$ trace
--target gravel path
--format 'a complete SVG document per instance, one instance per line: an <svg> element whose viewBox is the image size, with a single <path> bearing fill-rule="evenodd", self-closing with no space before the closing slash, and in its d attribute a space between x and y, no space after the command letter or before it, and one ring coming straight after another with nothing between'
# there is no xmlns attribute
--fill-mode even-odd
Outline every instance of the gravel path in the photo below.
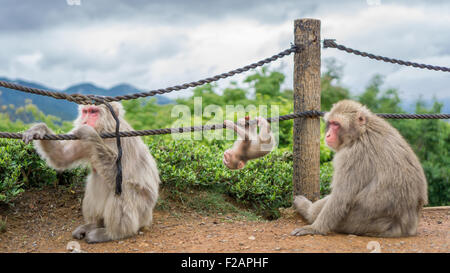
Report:
<svg viewBox="0 0 450 273"><path fill-rule="evenodd" d="M275 221L250 221L239 215L227 215L203 216L193 212L177 212L155 211L154 223L150 229L142 231L135 237L113 242L90 245L82 241L76 241L71 238L71 231L82 222L82 218L79 205L80 195L67 192L45 190L25 193L14 208L0 208L0 214L3 218L7 217L7 231L0 234L0 252L66 252L67 244L74 241L79 243L82 251L91 252L369 252L373 251L388 252L450 252L450 208L424 209L420 223L417 236L401 238L377 238L338 234L295 237L288 234L295 228L305 224L291 209L285 209L283 217Z"/></svg>

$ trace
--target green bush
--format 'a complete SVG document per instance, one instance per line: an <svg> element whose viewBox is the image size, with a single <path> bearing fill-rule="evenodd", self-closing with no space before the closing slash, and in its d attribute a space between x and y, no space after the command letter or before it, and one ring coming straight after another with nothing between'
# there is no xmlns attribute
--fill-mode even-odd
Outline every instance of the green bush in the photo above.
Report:
<svg viewBox="0 0 450 273"><path fill-rule="evenodd" d="M233 197L240 203L252 208L267 218L275 218L279 216L278 208L291 206L292 198L292 153L277 149L261 159L250 161L244 169L233 171L226 168L222 162L222 154L227 145L215 144L206 145L200 142L188 141L176 141L160 139L149 143L150 150L157 162L162 182L162 186L171 191L173 197L181 196L180 192L187 191L191 187L202 189L212 189L226 194ZM333 170L330 163L321 165L321 191L323 195L329 193L329 187Z"/></svg>
<svg viewBox="0 0 450 273"><path fill-rule="evenodd" d="M11 204L14 199L19 193L23 192L25 188L49 185L74 183L78 181L82 181L86 174L86 170L81 168L66 172L58 173L46 165L45 161L41 160L39 156L35 151L32 145L25 145L22 141L9 139L0 139L0 202Z"/></svg>
<svg viewBox="0 0 450 273"><path fill-rule="evenodd" d="M17 162L13 160L14 155L10 153L12 149L11 150L11 146L5 146L1 145L0 148L0 199L1 202L9 203L15 197L20 193L23 192L22 185L24 184L18 181L20 174L20 168L17 167ZM3 141L0 140L2 144Z"/></svg>
<svg viewBox="0 0 450 273"><path fill-rule="evenodd" d="M180 140L176 141L162 137L146 138L151 152L157 162L162 182L162 187L169 191L173 199L182 198L182 193L192 188L204 190L211 190L231 196L239 203L251 208L267 218L275 218L279 216L278 207L290 207L292 200L292 152L285 149L277 149L265 157L254 161L250 161L244 169L235 171L228 170L222 163L223 151L233 144L217 141L207 144L197 141ZM40 187L45 185L72 184L83 181L86 175L86 170L81 168L59 173L47 166L45 162L39 158L32 145L25 145L19 140L0 139L0 202L11 204L16 196L27 188L32 187ZM329 185L331 181L332 169L330 162L321 165L321 191L323 195L329 193ZM329 152L327 148L321 158L330 159Z"/></svg>
<svg viewBox="0 0 450 273"><path fill-rule="evenodd" d="M429 205L432 206L446 206L450 205L450 161L447 157L447 160L441 164L437 164L434 162L426 161L422 164L424 169L425 174L427 178L428 185Z"/></svg>
<svg viewBox="0 0 450 273"><path fill-rule="evenodd" d="M158 164L161 173L162 187L169 191L171 197L182 200L182 194L191 188L205 189L218 195L225 194L234 198L239 202L253 208L266 217L273 218L278 216L278 207L290 206L292 197L292 158L293 120L279 123L279 147L264 158L250 162L243 170L231 171L224 167L222 160L223 151L233 144L219 140L185 141L173 141L170 136L145 138ZM450 123L438 120L389 120L411 145L422 163L428 183L430 205L450 205L450 153ZM59 173L47 167L44 161L40 160L31 145L24 145L20 140L0 140L0 202L11 203L15 196L28 187L52 184L72 184L83 180L86 174L85 168ZM202 96L203 105L215 104L221 106L224 111L228 104L256 105L279 106L279 115L293 113L293 91L288 89L281 90L284 76L278 72L262 69L256 71L240 83L232 82L224 90L220 90L218 85L210 84L195 88L193 92L194 96L177 100L179 104L187 105L193 114L195 96ZM403 113L398 92L394 89L380 90L384 79L378 75L371 80L364 92L356 96L352 96L348 89L342 86L339 81L342 76L342 66L331 59L326 66L326 70L321 79L322 87L321 100L322 110L328 110L335 101L350 97L367 105L372 111L382 113ZM126 119L137 129L173 127L176 117L171 117L173 105L158 105L154 99L148 100L133 100L124 102L124 106L127 111ZM29 116L46 123L57 132L67 132L71 125L54 117L46 116L28 101L25 106L16 109L0 104L0 131L18 132L30 126L19 120L10 121L9 114L15 113L16 117ZM324 123L321 124L320 165L321 196L329 193L333 170L331 161L333 154L324 144ZM442 109L442 104L436 103L429 108L419 101L416 106L416 113L439 113ZM204 123L210 119L196 114L194 120L203 119ZM271 109L267 116L276 116ZM256 112L248 112L252 116L256 116Z"/></svg>
<svg viewBox="0 0 450 273"><path fill-rule="evenodd" d="M222 163L222 155L224 150L233 144L229 142L215 141L208 144L198 141L179 140L175 141L165 137L147 137L146 141L152 154L156 159L162 182L162 187L169 192L172 199L181 200L184 192L194 189L205 190L225 194L234 198L237 202L253 209L267 218L275 218L279 216L278 207L290 207L292 200L292 153L289 148L279 148L261 159L250 161L244 169L235 171L228 170ZM83 181L87 171L81 168L59 173L46 166L45 162L39 158L31 145L25 145L20 141L16 140L0 139L0 202L11 203L18 194L28 187L57 184L72 184ZM448 161L437 165L433 159L422 163L428 180L430 204L446 205L450 199L450 189ZM332 152L321 143L320 187L321 195L329 194L333 171L331 160Z"/></svg>

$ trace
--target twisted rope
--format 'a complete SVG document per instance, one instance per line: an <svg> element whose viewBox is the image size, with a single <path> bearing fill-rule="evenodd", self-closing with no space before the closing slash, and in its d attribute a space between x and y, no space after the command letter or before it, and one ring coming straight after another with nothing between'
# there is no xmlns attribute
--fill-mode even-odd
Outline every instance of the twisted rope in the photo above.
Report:
<svg viewBox="0 0 450 273"><path fill-rule="evenodd" d="M216 130L225 128L225 124L217 124L175 128L169 128L145 130L133 131L123 131L119 132L119 137L132 137L143 136L158 135L182 133L186 133L200 131ZM450 114L384 114L376 114L382 118L391 119L450 119ZM266 119L270 122L275 122L289 120L297 118L312 118L322 116L326 113L324 112L312 110L310 111L301 112L275 117L273 117ZM35 137L34 140L77 140L78 138L72 134L60 134L56 135L45 135L42 139ZM19 133L0 132L0 138L22 139L23 134ZM113 132L100 133L101 138L116 138L117 134ZM257 121L253 120L248 122L251 124Z"/></svg>
<svg viewBox="0 0 450 273"><path fill-rule="evenodd" d="M410 66L418 68L432 70L437 71L450 72L450 68L417 63L395 59L364 52L343 46L338 44L332 39L325 39L323 43L324 48L334 48L350 53L364 57L366 57L380 61L399 64L399 65Z"/></svg>
<svg viewBox="0 0 450 273"><path fill-rule="evenodd" d="M199 86L209 83L213 82L233 76L256 68L275 61L279 59L289 55L295 52L299 49L299 46L293 45L292 44L291 48L285 50L279 53L255 63L245 66L241 68L235 69L225 73L219 74L215 76L203 79L196 81L162 89L159 89L146 92L113 97L106 97L105 100L110 101L115 101L128 100L145 97L159 95L171 92Z"/></svg>
<svg viewBox="0 0 450 273"><path fill-rule="evenodd" d="M117 195L121 195L122 191L122 183L123 179L122 170L122 165L121 161L122 157L122 152L121 139L119 135L120 122L119 119L114 111L114 110L110 104L106 102L104 102L104 103L110 111L111 114L116 123L115 131L116 139L116 143L118 151L116 162L117 172L116 178L115 193Z"/></svg>
<svg viewBox="0 0 450 273"><path fill-rule="evenodd" d="M293 45L290 48L263 60L228 72L204 79L170 87L139 93L113 97L104 96L73 94L69 94L41 89L28 87L5 81L0 81L0 86L6 88L34 94L52 97L56 99L62 99L80 104L106 104L116 122L116 133L103 133L99 135L103 138L116 138L118 153L118 157L116 161L117 169L115 194L120 195L122 191L122 170L121 161L122 151L120 137L128 137L180 133L221 129L226 128L224 124L217 124L178 128L169 128L137 131L119 132L119 121L112 107L109 102L134 99L158 95L199 86L230 77L269 63L298 51L302 47ZM324 47L333 47L358 55L388 62L435 70L440 70L450 72L450 68L432 66L414 63L378 56L337 45L333 40L324 40ZM312 110L282 116L269 118L268 122L276 122L303 117L311 118L316 117L323 116L323 112ZM386 118L450 118L450 114L433 114L419 115L397 114L377 114ZM79 138L72 134L61 134L59 135L46 135L41 139L46 140L74 140ZM22 139L23 135L18 133L0 132L0 138L5 138ZM254 120L246 122L246 126L257 121ZM40 138L34 137L35 140Z"/></svg>
<svg viewBox="0 0 450 273"><path fill-rule="evenodd" d="M52 97L56 99L60 99L69 101L74 102L78 104L92 104L92 100L89 95L85 96L86 95L76 94L68 94L60 92L51 91L37 88L33 88L24 86L10 82L4 81L0 81L0 86L5 88L17 90L22 92L40 95L45 96ZM96 103L99 104L101 103Z"/></svg>
<svg viewBox="0 0 450 273"><path fill-rule="evenodd" d="M109 102L134 99L164 94L175 91L183 90L188 88L200 86L209 83L213 82L233 76L267 64L289 55L297 51L301 47L293 45L289 48L279 53L252 64L220 74L200 80L161 89L154 90L146 92L125 95L116 97L106 96L99 98L99 96L92 95L72 94L68 94L60 92L46 90L37 88L33 88L24 86L10 82L4 81L0 81L0 86L5 88L17 90L22 92L29 93L51 97L57 99L61 99L85 105L88 104L103 104L103 102Z"/></svg>
<svg viewBox="0 0 450 273"><path fill-rule="evenodd" d="M188 88L195 87L230 77L250 70L262 66L299 51L303 47L296 45L292 45L290 48L283 51L270 57L249 65L207 78L162 89L152 90L150 91L113 97L109 96L102 97L99 101L98 96L92 95L71 94L23 86L15 83L4 81L0 81L0 86L5 88L17 90L23 92L51 97L57 99L61 99L84 105L89 104L103 104L103 102L109 102L134 99L164 94L175 91L183 90ZM368 53L346 47L338 44L333 39L324 39L324 48L331 47L361 56L392 63L420 68L446 72L450 72L450 68L416 63L389 58Z"/></svg>
<svg viewBox="0 0 450 273"><path fill-rule="evenodd" d="M450 114L391 114L383 113L381 114L377 114L377 116L387 119L450 119Z"/></svg>

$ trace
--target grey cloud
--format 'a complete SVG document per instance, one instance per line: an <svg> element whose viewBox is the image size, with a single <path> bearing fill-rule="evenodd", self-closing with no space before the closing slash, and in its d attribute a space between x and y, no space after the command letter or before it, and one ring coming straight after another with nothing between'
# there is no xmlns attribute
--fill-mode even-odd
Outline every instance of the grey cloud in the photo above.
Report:
<svg viewBox="0 0 450 273"><path fill-rule="evenodd" d="M288 18L292 19L299 18L312 14L319 9L339 10L356 9L367 7L368 0L347 0L335 1L331 0L323 1L305 0L301 1L291 0L280 1L268 0L218 0L214 1L196 0L149 1L145 0L81 0L81 6L69 6L65 0L43 0L39 1L31 0L3 0L0 12L0 31L14 31L39 29L53 26L57 24L86 24L110 20L139 20L154 24L194 24L213 19L220 19L226 17L241 17L250 18L265 23L275 23L284 21ZM381 4L387 4L392 3L413 5L422 2L418 0L409 1L405 0L380 0ZM433 1L433 5L440 5L444 0Z"/></svg>
<svg viewBox="0 0 450 273"><path fill-rule="evenodd" d="M126 41L122 42L118 47L118 51L114 57L108 56L101 57L85 51L79 52L75 50L70 50L52 45L43 47L43 59L38 63L42 69L54 69L58 67L64 67L64 69L85 71L87 70L108 71L116 67L124 65L141 65L146 66L156 59L167 58L179 53L183 48L183 42L186 38L181 35L174 39L158 39L153 45L134 43L130 43Z"/></svg>
<svg viewBox="0 0 450 273"><path fill-rule="evenodd" d="M81 6L70 6L63 0L58 1L50 0L37 1L29 0L3 0L0 12L0 31L15 31L39 29L53 26L57 24L86 24L109 20L139 20L154 24L193 24L200 23L206 20L228 17L244 17L262 21L268 23L283 21L292 13L299 15L314 11L317 5L314 0L303 1L300 6L299 1L247 0L249 1L233 0L206 1L202 0L185 1L181 0L169 1L121 0L101 0L93 1L81 0Z"/></svg>
<svg viewBox="0 0 450 273"><path fill-rule="evenodd" d="M38 64L41 71L28 72L17 69L27 80L31 75L39 79L53 80L58 85L67 85L84 77L97 82L104 85L112 84L120 77L121 81L137 81L144 86L151 84L159 86L177 84L181 81L200 78L219 72L221 66L213 63L200 73L195 69L189 69L155 79L148 76L150 64L156 60L165 60L183 51L193 50L186 47L185 43L190 33L175 32L157 36L153 44L123 41L117 48L117 54L113 56L98 56L63 44L71 41L71 37L63 36L64 41L46 41L50 36L38 37L49 33L54 26L60 29L79 27L81 29L88 26L107 26L124 22L129 25L169 26L171 30L176 30L177 26L188 26L188 30L204 23L219 22L223 19L246 19L263 24L276 25L304 17L321 18L323 31L322 38L334 38L346 45L376 54L413 61L450 54L450 32L446 31L445 21L437 26L431 17L429 22L410 25L410 21L402 23L401 19L388 24L376 18L370 29L349 35L339 30L326 34L327 22L327 15L336 15L345 20L345 24L351 25L354 21L351 15L368 8L367 0L349 1L316 1L232 0L220 0L216 1L196 0L149 1L145 0L81 0L81 6L68 6L65 0L19 0L0 0L2 5L0 12L0 60L4 73L15 75L14 69L8 70L18 56L29 54L37 51L42 53L42 58ZM335 56L345 64L344 81L354 93L363 90L371 76L376 73L388 75L402 69L396 66L363 59L330 49L323 51L323 56ZM450 14L450 5L445 1L433 1L426 4L420 1L380 0L381 4L393 4L407 6L420 6L426 15L428 7L438 9L444 18ZM425 90L427 85L426 81L418 80L405 83L404 77L408 70L395 76L387 76L386 83L404 90ZM273 37L280 49L287 47L292 40L292 29ZM448 78L445 74L433 81L433 89L444 95L439 86L445 85ZM292 65L289 61L286 84L292 86ZM254 47L256 52L266 52L267 46ZM48 70L56 74L49 76ZM339 34L346 35L345 41Z"/></svg>

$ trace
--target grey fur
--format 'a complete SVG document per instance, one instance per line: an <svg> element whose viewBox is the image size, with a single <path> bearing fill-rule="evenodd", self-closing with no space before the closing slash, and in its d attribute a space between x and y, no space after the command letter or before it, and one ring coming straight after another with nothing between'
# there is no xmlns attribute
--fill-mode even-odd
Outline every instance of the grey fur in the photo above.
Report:
<svg viewBox="0 0 450 273"><path fill-rule="evenodd" d="M75 128L72 133L79 136L82 140L66 141L54 141L38 140L34 141L34 146L40 155L49 165L57 170L64 170L84 163L90 165L92 170L87 179L85 193L82 206L83 215L86 223L74 230L73 237L77 239L86 238L87 243L94 243L120 239L135 235L141 227L150 226L152 222L153 210L158 198L158 191L160 180L156 163L142 139L138 137L122 138L122 144L123 154L122 158L123 178L122 192L120 196L115 195L115 178L117 171L115 164L117 156L117 147L114 139L100 139L99 133L107 131L111 132L115 130L115 122L106 106L99 106L100 116L95 129L83 123L81 116L74 122ZM24 133L24 141L29 142L36 135L54 134L45 124L41 123L34 126ZM112 105L119 117L121 131L130 131L134 129L123 119L124 113L121 104L114 102ZM80 114L82 108L87 106L80 106Z"/></svg>
<svg viewBox="0 0 450 273"><path fill-rule="evenodd" d="M245 126L246 120L243 118L239 119L236 125L233 121L225 120L224 123L226 128L234 131L238 134L238 138L231 149L227 149L224 153L223 162L229 169L240 169L244 167L247 161L264 156L272 151L276 143L270 125L267 120L262 117L256 117L257 123L250 124L246 130ZM259 135L257 131L258 126L260 129Z"/></svg>
<svg viewBox="0 0 450 273"><path fill-rule="evenodd" d="M410 236L416 234L421 208L428 203L426 178L417 156L396 129L383 119L378 117L372 113L364 106L354 101L345 100L337 103L325 117L325 121L338 120L342 127L343 132L339 137L339 145L335 147L336 153L333 161L334 171L331 194L324 198L313 203L302 196L295 196L294 201L294 207L311 224L294 230L291 235L323 234L334 232L371 236L390 237Z"/></svg>

